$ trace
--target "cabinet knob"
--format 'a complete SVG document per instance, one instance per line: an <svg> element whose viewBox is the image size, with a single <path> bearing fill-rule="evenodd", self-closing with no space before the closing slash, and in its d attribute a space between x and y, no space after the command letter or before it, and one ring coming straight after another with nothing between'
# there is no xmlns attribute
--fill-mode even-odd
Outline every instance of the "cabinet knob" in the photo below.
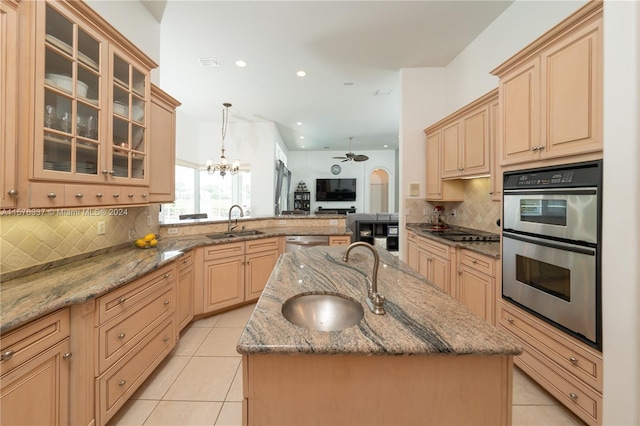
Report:
<svg viewBox="0 0 640 426"><path fill-rule="evenodd" d="M473 264L477 264L477 260L473 259L472 262Z"/></svg>
<svg viewBox="0 0 640 426"><path fill-rule="evenodd" d="M67 359L71 358L72 354L73 353L67 352L69 353L66 353L61 357L66 360Z"/></svg>
<svg viewBox="0 0 640 426"><path fill-rule="evenodd" d="M107 173L113 176L114 174L115 176L115 171L113 170L112 170Z"/></svg>
<svg viewBox="0 0 640 426"><path fill-rule="evenodd" d="M118 301L118 303L122 304L123 303L127 300L127 299L123 297L124 298L120 298Z"/></svg>
<svg viewBox="0 0 640 426"><path fill-rule="evenodd" d="M578 359L575 357L570 357L569 360L573 365L574 363L574 365L578 363Z"/></svg>
<svg viewBox="0 0 640 426"><path fill-rule="evenodd" d="M4 361L8 360L12 358L14 354L14 351L12 350L8 350L0 354L0 361Z"/></svg>
<svg viewBox="0 0 640 426"><path fill-rule="evenodd" d="M14 197L12 196L16 196L18 195L18 191L16 189L12 189L8 191L8 195Z"/></svg>
<svg viewBox="0 0 640 426"><path fill-rule="evenodd" d="M145 194L144 192L142 195L143 198L146 198L147 196L146 192Z"/></svg>
<svg viewBox="0 0 640 426"><path fill-rule="evenodd" d="M133 198L134 196L134 194L133 193L129 193L128 196L129 198Z"/></svg>
<svg viewBox="0 0 640 426"><path fill-rule="evenodd" d="M514 321L513 318L509 317L508 319L507 317L507 322L511 324L513 324Z"/></svg>
<svg viewBox="0 0 640 426"><path fill-rule="evenodd" d="M170 301L165 301L163 304L166 306L168 306L170 303Z"/></svg>
<svg viewBox="0 0 640 426"><path fill-rule="evenodd" d="M569 397L574 401L576 401L578 399L578 395L572 392L570 394L569 392Z"/></svg>
<svg viewBox="0 0 640 426"><path fill-rule="evenodd" d="M50 193L46 196L51 199L53 199L57 197L57 194L53 192Z"/></svg>
<svg viewBox="0 0 640 426"><path fill-rule="evenodd" d="M78 199L83 198L83 194L81 193L76 193L75 195L75 199L76 198Z"/></svg>
<svg viewBox="0 0 640 426"><path fill-rule="evenodd" d="M113 196L115 198L119 198L120 194L118 193L114 193Z"/></svg>
<svg viewBox="0 0 640 426"><path fill-rule="evenodd" d="M105 169L100 172L104 175L110 174L109 173L109 171Z"/></svg>
<svg viewBox="0 0 640 426"><path fill-rule="evenodd" d="M126 384L126 380L120 380L122 381L118 382L118 385L122 387L123 386Z"/></svg>
<svg viewBox="0 0 640 426"><path fill-rule="evenodd" d="M122 340L123 339L127 336L126 335L125 333L121 333L117 335L117 338Z"/></svg>
<svg viewBox="0 0 640 426"><path fill-rule="evenodd" d="M189 261L189 259L183 259L181 263L184 264L188 263Z"/></svg>
<svg viewBox="0 0 640 426"><path fill-rule="evenodd" d="M457 272L460 276L462 273L461 269L458 269Z"/></svg>
<svg viewBox="0 0 640 426"><path fill-rule="evenodd" d="M167 273L163 275L165 276L164 277L165 279L171 277L172 275L171 273Z"/></svg>
<svg viewBox="0 0 640 426"><path fill-rule="evenodd" d="M544 148L544 146L543 145L539 145L538 148L538 150L543 150Z"/></svg>
<svg viewBox="0 0 640 426"><path fill-rule="evenodd" d="M102 198L103 196L103 194L101 193L97 193L96 196L96 198Z"/></svg>
<svg viewBox="0 0 640 426"><path fill-rule="evenodd" d="M163 340L165 342L169 341L171 339L168 337L164 337Z"/></svg>

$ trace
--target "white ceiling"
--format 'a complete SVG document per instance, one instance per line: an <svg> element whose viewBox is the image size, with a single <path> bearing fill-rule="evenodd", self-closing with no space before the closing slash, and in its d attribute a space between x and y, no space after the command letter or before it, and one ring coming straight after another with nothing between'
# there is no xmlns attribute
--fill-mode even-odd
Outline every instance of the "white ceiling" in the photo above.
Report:
<svg viewBox="0 0 640 426"><path fill-rule="evenodd" d="M348 150L348 137L353 136L353 152L371 149L396 149L398 144L400 97L400 68L445 66L510 5L511 1L205 1L170 0L166 1L142 1L152 14L161 21L160 80L162 87L182 102L181 111L197 123L216 123L220 121L223 101L233 103L229 120L274 121L289 150ZM195 59L213 57L221 64L214 68L203 68ZM234 63L240 59L247 62L246 68L238 68ZM306 70L307 77L296 77L297 70Z"/></svg>

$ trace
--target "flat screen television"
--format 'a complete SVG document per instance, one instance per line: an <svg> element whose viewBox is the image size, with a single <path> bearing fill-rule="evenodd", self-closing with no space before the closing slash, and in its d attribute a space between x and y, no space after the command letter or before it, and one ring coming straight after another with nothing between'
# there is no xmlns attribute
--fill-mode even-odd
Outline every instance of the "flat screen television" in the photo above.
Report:
<svg viewBox="0 0 640 426"><path fill-rule="evenodd" d="M316 181L316 201L356 201L356 178L318 178Z"/></svg>

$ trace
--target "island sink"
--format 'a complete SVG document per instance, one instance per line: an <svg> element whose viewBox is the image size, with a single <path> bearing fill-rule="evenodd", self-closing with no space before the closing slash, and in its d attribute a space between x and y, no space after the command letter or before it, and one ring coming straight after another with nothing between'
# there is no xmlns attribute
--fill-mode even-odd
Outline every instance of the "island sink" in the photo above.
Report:
<svg viewBox="0 0 640 426"><path fill-rule="evenodd" d="M282 311L283 316L291 323L304 328L317 331L339 331L358 324L364 316L364 311L361 304L345 296L334 294L312 293L307 293L294 296L288 300L283 304Z"/></svg>

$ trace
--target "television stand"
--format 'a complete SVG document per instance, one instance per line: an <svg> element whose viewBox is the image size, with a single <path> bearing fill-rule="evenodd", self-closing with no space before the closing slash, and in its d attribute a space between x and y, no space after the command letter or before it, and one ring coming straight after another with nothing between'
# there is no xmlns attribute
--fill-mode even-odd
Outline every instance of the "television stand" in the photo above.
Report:
<svg viewBox="0 0 640 426"><path fill-rule="evenodd" d="M317 211L316 209L315 215L325 214L337 214L346 215L349 213L355 213L356 211L355 205L350 208L325 208L319 207Z"/></svg>

